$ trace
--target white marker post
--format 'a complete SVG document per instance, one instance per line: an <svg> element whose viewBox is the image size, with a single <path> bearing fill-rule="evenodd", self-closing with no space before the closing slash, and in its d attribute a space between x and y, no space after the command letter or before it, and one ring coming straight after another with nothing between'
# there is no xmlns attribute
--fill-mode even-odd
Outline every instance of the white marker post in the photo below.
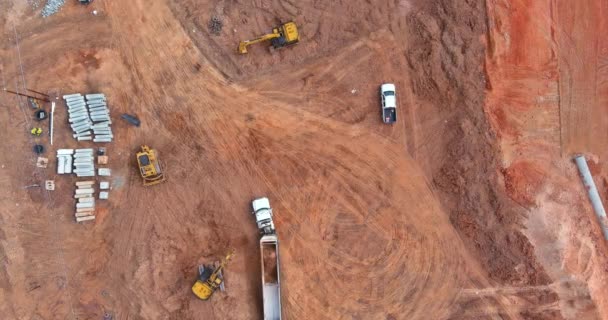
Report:
<svg viewBox="0 0 608 320"><path fill-rule="evenodd" d="M54 122L53 119L55 108L55 102L52 102L50 120L50 144L53 145L53 131L54 125L53 127Z"/></svg>

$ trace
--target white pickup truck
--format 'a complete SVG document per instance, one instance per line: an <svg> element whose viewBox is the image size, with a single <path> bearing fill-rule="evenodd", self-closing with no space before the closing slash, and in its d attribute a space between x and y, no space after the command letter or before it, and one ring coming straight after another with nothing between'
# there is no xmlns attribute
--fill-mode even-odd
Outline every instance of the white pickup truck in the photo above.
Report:
<svg viewBox="0 0 608 320"><path fill-rule="evenodd" d="M257 198L252 202L253 212L256 218L256 222L262 236L260 240L261 262L262 272L263 300L264 320L281 320L280 274L279 269L279 252L278 239L272 218L272 210L270 206L268 198Z"/></svg>
<svg viewBox="0 0 608 320"><path fill-rule="evenodd" d="M387 124L391 124L396 122L396 98L395 85L390 83L385 83L380 86L381 103L382 111L383 122Z"/></svg>

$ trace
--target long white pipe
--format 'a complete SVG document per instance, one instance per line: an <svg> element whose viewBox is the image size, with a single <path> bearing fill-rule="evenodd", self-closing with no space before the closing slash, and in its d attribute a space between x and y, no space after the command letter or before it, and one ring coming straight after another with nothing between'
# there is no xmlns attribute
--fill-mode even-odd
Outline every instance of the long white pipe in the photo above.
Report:
<svg viewBox="0 0 608 320"><path fill-rule="evenodd" d="M605 239L608 239L608 225L606 219L606 213L599 194L593 179L586 160L583 154L575 157L575 161L577 165L582 179L585 187L587 189L588 193L592 206L602 228Z"/></svg>
<svg viewBox="0 0 608 320"><path fill-rule="evenodd" d="M53 132L54 126L53 128L54 121L53 123L55 108L55 102L52 102L50 120L50 144L53 145Z"/></svg>

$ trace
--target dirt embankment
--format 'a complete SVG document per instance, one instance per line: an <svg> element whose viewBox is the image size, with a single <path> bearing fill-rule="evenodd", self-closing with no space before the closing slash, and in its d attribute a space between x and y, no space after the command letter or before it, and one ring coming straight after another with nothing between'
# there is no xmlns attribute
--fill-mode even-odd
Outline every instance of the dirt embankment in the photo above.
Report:
<svg viewBox="0 0 608 320"><path fill-rule="evenodd" d="M486 16L484 1L436 1L409 18L411 32L408 37L413 41L408 52L408 59L412 71L412 84L416 97L426 102L427 112L439 114L445 124L440 135L435 134L432 138L441 146L442 153L425 153L424 149L417 155L417 159L428 158L432 160L428 167L434 186L450 216L451 221L468 243L477 253L488 273L493 279L505 284L520 285L533 285L546 284L548 279L542 268L535 260L532 254L532 247L520 231L524 210L506 196L499 174L501 166L497 140L483 112L485 87L484 60L485 46L481 40L486 30Z"/></svg>
<svg viewBox="0 0 608 320"><path fill-rule="evenodd" d="M484 113L486 78L484 67L485 51L484 37L487 30L485 1L435 1L427 4L422 10L412 15L408 20L410 45L407 54L409 65L411 69L413 93L420 100L425 112L439 115L440 125L422 127L423 136L428 137L426 143L435 147L420 147L414 152L417 159L430 159L425 168L452 222L491 279L504 286L541 286L550 284L551 280L535 256L533 247L522 231L526 210L507 196L504 181L501 174L501 155L498 140ZM513 295L532 303L522 315L527 318L558 319L562 317L559 311L547 307L559 299L552 288L531 293L514 292ZM478 296L467 301L468 309L486 303ZM465 308L451 316L456 319L467 314Z"/></svg>
<svg viewBox="0 0 608 320"><path fill-rule="evenodd" d="M608 263L606 243L592 210L572 159L573 154L581 152L587 154L596 184L606 178L606 136L596 133L605 131L608 124L605 108L608 98L607 74L605 70L608 45L605 35L608 25L600 13L608 10L606 1L513 1L507 6L501 0L487 0L488 21L486 66L488 77L488 92L485 109L493 129L497 132L504 168L503 173L509 196L527 209L524 232L533 245L534 253L547 272L559 297L559 307L562 315L569 319L598 319L607 317L608 309L605 298L608 285L605 267ZM603 197L607 199L605 187L600 182L599 187Z"/></svg>

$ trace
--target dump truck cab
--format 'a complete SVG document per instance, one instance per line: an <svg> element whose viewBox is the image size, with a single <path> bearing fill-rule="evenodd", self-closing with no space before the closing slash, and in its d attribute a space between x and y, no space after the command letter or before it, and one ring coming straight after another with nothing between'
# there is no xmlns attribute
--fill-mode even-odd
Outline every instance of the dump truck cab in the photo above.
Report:
<svg viewBox="0 0 608 320"><path fill-rule="evenodd" d="M253 210L252 214L255 216L257 225L259 230L261 234L275 234L276 232L274 224L272 217L272 210L270 206L269 199L265 197L253 200L252 205Z"/></svg>

